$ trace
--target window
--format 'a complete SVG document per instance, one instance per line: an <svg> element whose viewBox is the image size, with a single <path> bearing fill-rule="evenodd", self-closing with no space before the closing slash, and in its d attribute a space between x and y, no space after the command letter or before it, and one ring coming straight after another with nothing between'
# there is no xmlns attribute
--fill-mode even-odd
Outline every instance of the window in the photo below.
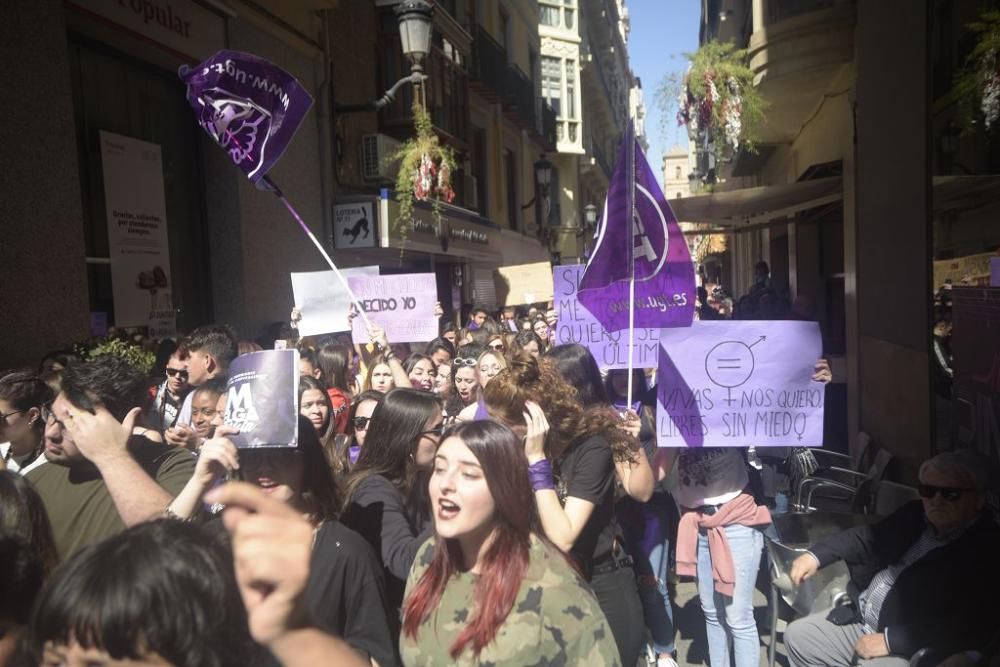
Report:
<svg viewBox="0 0 1000 667"><path fill-rule="evenodd" d="M542 74L542 95L550 105L555 112L557 117L562 115L561 110L562 84L561 67L561 59L547 56L542 56L541 72Z"/></svg>
<svg viewBox="0 0 1000 667"><path fill-rule="evenodd" d="M541 25L552 27L560 27L560 8L542 3L539 5L540 21Z"/></svg>
<svg viewBox="0 0 1000 667"><path fill-rule="evenodd" d="M519 229L518 218L520 209L518 204L519 198L518 193L519 189L518 174L518 162L516 154L512 151L504 149L504 163L506 180L508 225L510 229L515 230Z"/></svg>
<svg viewBox="0 0 1000 667"><path fill-rule="evenodd" d="M576 68L576 60L566 60L565 65L566 77L565 75L566 85L566 117L574 120L577 116L575 104Z"/></svg>
<svg viewBox="0 0 1000 667"><path fill-rule="evenodd" d="M675 170L675 180L681 180L682 178L682 167L678 165Z"/></svg>
<svg viewBox="0 0 1000 667"><path fill-rule="evenodd" d="M682 194L681 192L677 192L675 196L677 198L682 198Z"/></svg>
<svg viewBox="0 0 1000 667"><path fill-rule="evenodd" d="M564 11L564 24L567 29L574 29L574 14L573 5L576 0L565 0L565 3L567 6Z"/></svg>

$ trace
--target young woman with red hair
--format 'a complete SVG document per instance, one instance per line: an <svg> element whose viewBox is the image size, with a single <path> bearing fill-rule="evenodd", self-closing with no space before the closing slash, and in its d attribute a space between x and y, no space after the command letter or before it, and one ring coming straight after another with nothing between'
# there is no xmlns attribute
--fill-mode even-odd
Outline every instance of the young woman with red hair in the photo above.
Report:
<svg viewBox="0 0 1000 667"><path fill-rule="evenodd" d="M508 428L491 421L465 422L449 433L438 449L429 488L437 537L422 546L408 580L400 648L404 664L583 664L620 665L617 648L595 597L561 552L543 536L520 439ZM544 433L529 432L528 438L544 437Z"/></svg>

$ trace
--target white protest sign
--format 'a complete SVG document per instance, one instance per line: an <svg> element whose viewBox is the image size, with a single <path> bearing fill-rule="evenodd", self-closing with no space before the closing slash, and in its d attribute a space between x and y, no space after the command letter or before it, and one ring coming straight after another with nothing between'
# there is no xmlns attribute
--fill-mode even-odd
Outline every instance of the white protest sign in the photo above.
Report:
<svg viewBox="0 0 1000 667"><path fill-rule="evenodd" d="M822 446L825 386L810 379L823 350L819 328L815 322L780 321L695 321L691 327L660 330L661 347L657 373L657 440L660 447Z"/></svg>
<svg viewBox="0 0 1000 667"><path fill-rule="evenodd" d="M351 300L349 294L332 271L290 273L295 303L301 314L298 330L301 337L350 330L348 317ZM379 275L379 266L340 269L341 273L348 279L352 276Z"/></svg>
<svg viewBox="0 0 1000 667"><path fill-rule="evenodd" d="M601 368L608 369L628 369L628 330L608 332L577 299L579 280L585 265L561 265L553 267L554 301L558 314L558 322L556 328L556 344L578 343L588 348ZM637 328L634 332L632 351L634 368L655 368L658 360L660 329Z"/></svg>
<svg viewBox="0 0 1000 667"><path fill-rule="evenodd" d="M348 281L362 309L373 322L384 328L390 342L426 342L438 336L438 320L434 313L437 300L436 274L430 273L378 276L349 277ZM353 339L356 343L367 343L371 339L361 318L354 318Z"/></svg>

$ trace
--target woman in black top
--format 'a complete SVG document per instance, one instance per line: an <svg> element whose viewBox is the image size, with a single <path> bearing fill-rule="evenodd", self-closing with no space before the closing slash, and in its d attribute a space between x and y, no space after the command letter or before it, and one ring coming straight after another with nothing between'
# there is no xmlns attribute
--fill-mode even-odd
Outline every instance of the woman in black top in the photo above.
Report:
<svg viewBox="0 0 1000 667"><path fill-rule="evenodd" d="M608 407L595 404L585 409L578 399L578 387L570 384L559 373L551 358L536 359L521 353L485 387L484 398L489 415L525 436L525 449L542 526L549 539L572 556L591 585L612 630L623 665L635 665L642 651L644 642L643 615L630 559L625 552L614 510L616 461L630 468L638 446L633 437L619 427L620 419Z"/></svg>
<svg viewBox="0 0 1000 667"><path fill-rule="evenodd" d="M299 439L296 447L259 448L239 451L226 436L231 432L221 421L220 415L216 428L217 437L204 442L192 480L171 504L166 514L180 518L190 517L197 507L201 496L227 470L240 470L244 479L258 486L267 494L286 503L304 514L314 526L314 543L309 576L305 590L305 603L311 619L320 629L343 638L362 655L373 658L382 666L399 664L395 635L391 631L389 611L385 601L383 574L375 554L363 538L335 519L339 512L335 482L316 432L306 417L299 416ZM224 412L226 397L223 393L219 403L219 415Z"/></svg>
<svg viewBox="0 0 1000 667"><path fill-rule="evenodd" d="M402 602L406 579L420 546L433 534L427 497L429 473L441 434L443 418L439 399L429 392L406 388L397 388L387 393L372 415L364 445L346 485L344 522L367 539L380 557L386 576L387 603L397 611ZM393 616L394 630L398 634L398 616Z"/></svg>

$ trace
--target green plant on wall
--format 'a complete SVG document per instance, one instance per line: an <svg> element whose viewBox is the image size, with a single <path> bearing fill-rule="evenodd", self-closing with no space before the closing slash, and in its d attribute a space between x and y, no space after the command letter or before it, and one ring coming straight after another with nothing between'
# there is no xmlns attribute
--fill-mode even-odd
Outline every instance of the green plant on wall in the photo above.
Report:
<svg viewBox="0 0 1000 667"><path fill-rule="evenodd" d="M971 130L980 117L987 132L991 132L1000 118L1000 72L997 67L1000 62L1000 10L991 10L983 13L976 22L970 24L966 27L975 37L975 46L955 77L952 89L936 106L947 106L953 103L957 105L960 124L965 131Z"/></svg>
<svg viewBox="0 0 1000 667"><path fill-rule="evenodd" d="M85 358L94 358L107 355L112 355L123 359L133 366L141 370L146 374L150 373L155 362L155 354L140 347L115 337L96 339L91 341L85 345L76 345L76 353Z"/></svg>
<svg viewBox="0 0 1000 667"><path fill-rule="evenodd" d="M414 201L427 201L431 203L435 222L440 223L440 201L451 203L456 195L450 181L456 167L454 154L450 147L442 145L434 132L430 115L422 105L414 104L412 108L414 120L415 136L407 140L390 159L400 162L396 183L396 194L399 205L399 215L395 223L401 227L398 231L402 238L407 238L406 227L412 220Z"/></svg>
<svg viewBox="0 0 1000 667"><path fill-rule="evenodd" d="M752 152L756 151L760 126L763 121L766 104L754 84L754 74L748 64L747 52L728 42L708 41L695 52L684 54L690 64L684 76L668 75L661 83L658 93L659 105L664 108L676 103L678 124L687 126L692 135L706 128L712 139L717 160L721 160L727 148L734 153L742 147Z"/></svg>

